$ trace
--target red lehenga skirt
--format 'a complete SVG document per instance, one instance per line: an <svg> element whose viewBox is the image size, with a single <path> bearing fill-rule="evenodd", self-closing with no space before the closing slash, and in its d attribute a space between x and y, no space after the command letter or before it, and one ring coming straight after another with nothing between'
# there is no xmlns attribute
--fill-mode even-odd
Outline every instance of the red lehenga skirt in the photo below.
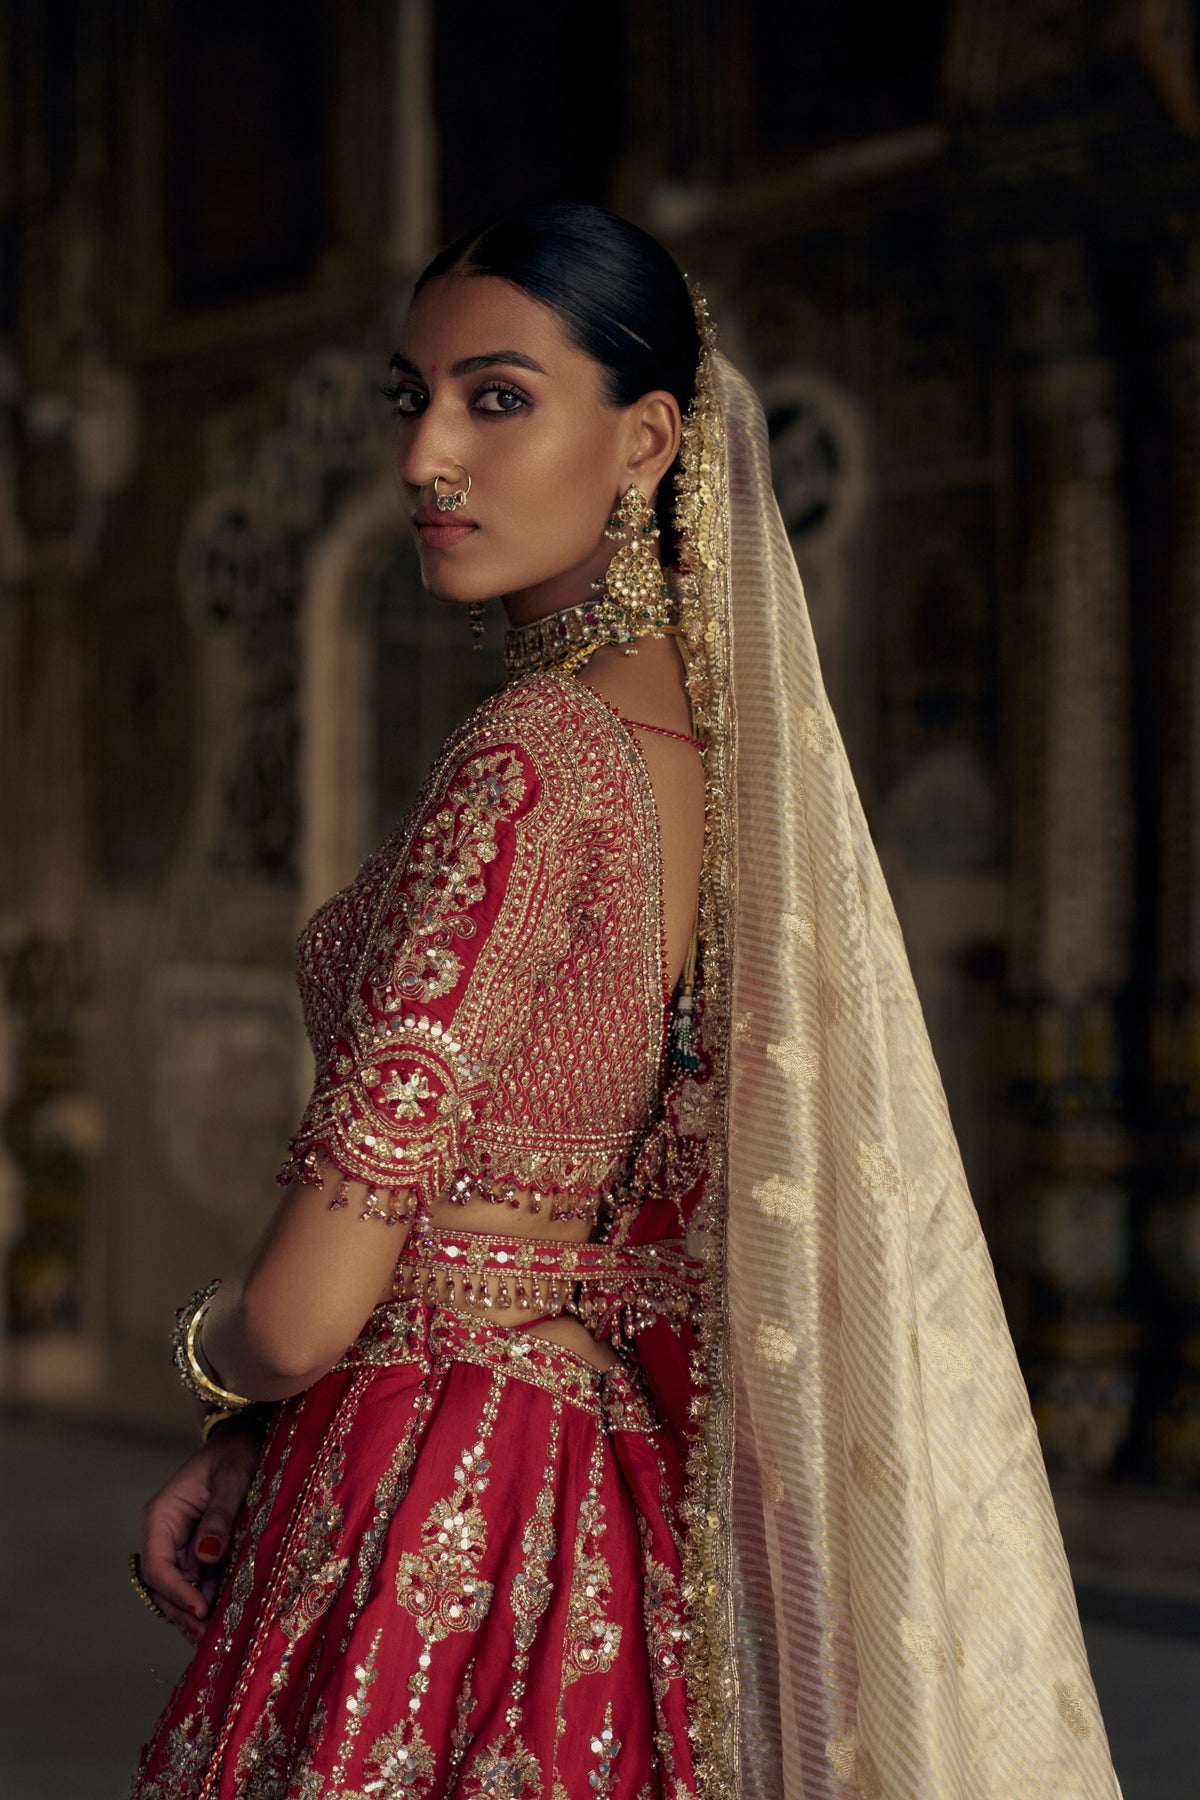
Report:
<svg viewBox="0 0 1200 1800"><path fill-rule="evenodd" d="M228 1577L197 1649L142 1756L132 1800L565 1800L683 1800L696 1793L685 1712L680 1554L681 1465L632 1367L600 1372L580 1357L523 1331L411 1299L378 1308L339 1366L277 1412L233 1548Z"/></svg>

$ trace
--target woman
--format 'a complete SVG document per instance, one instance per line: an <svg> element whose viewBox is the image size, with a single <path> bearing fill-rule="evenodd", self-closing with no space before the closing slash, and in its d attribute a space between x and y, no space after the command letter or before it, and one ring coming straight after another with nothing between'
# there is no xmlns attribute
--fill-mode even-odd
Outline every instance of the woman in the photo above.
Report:
<svg viewBox="0 0 1200 1800"><path fill-rule="evenodd" d="M147 1510L143 1593L199 1642L134 1781L138 1797L511 1796L985 1796L1117 1794L1036 1438L889 902L822 688L798 579L770 488L763 417L661 246L610 214L569 205L532 209L450 246L422 276L393 370L398 462L431 594L472 609L503 595L511 681L454 734L411 817L307 928L299 958L317 1081L287 1167L285 1200L242 1275L194 1298L181 1316L176 1357L200 1399L221 1414L275 1401L261 1454L244 1421L229 1417Z"/></svg>

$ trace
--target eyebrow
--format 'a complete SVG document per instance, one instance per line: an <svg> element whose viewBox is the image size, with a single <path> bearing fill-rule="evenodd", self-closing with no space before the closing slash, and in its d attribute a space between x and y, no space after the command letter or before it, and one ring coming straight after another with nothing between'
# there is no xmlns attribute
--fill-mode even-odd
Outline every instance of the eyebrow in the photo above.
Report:
<svg viewBox="0 0 1200 1800"><path fill-rule="evenodd" d="M544 375L548 372L531 357L513 349L468 356L450 365L449 374L455 378L467 376L497 365L509 365L538 374ZM396 372L406 374L416 379L423 380L424 376L419 366L398 353L392 356L389 367Z"/></svg>

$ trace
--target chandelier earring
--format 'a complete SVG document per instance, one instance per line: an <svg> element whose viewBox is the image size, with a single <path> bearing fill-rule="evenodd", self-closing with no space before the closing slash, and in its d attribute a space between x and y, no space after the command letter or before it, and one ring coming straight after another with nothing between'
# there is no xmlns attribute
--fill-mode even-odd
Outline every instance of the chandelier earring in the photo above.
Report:
<svg viewBox="0 0 1200 1800"><path fill-rule="evenodd" d="M564 674L576 672L601 646L621 646L631 656L640 637L679 633L679 626L672 622L675 603L654 544L660 534L656 514L635 483L630 485L610 517L604 535L621 543L603 575L592 582L592 597L507 631L504 642L505 667L513 679L550 667Z"/></svg>
<svg viewBox="0 0 1200 1800"><path fill-rule="evenodd" d="M629 644L642 635L663 632L670 618L670 594L655 544L660 536L656 512L635 483L631 483L609 520L604 536L622 541L603 576L594 584L603 595L606 608L610 610L617 641Z"/></svg>

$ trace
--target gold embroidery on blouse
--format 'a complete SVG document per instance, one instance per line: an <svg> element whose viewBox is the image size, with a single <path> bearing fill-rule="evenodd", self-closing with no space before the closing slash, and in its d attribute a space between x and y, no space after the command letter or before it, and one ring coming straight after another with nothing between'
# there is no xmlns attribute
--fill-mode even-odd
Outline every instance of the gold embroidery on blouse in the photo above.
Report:
<svg viewBox="0 0 1200 1800"><path fill-rule="evenodd" d="M378 1011L435 1000L452 991L462 975L462 960L451 947L455 938L470 939L477 929L468 912L484 898L483 868L498 857L497 835L502 824L511 819L526 796L526 781L520 760L512 751L466 758L448 786L445 803L423 822L412 843L407 861L404 900L393 944L379 944L371 974L374 1002Z"/></svg>
<svg viewBox="0 0 1200 1800"><path fill-rule="evenodd" d="M587 1198L609 1188L641 1136L658 1101L665 1024L661 852L652 786L637 746L604 702L569 677L530 676L483 704L449 743L408 823L313 920L300 943L301 986L318 1079L282 1178L305 1177L307 1154L323 1142L339 1166L360 1180L438 1197L454 1173L478 1184ZM604 1042L606 1081L597 1087L579 1045ZM490 925L481 940L476 912L494 889ZM504 849L504 875L488 876Z"/></svg>

